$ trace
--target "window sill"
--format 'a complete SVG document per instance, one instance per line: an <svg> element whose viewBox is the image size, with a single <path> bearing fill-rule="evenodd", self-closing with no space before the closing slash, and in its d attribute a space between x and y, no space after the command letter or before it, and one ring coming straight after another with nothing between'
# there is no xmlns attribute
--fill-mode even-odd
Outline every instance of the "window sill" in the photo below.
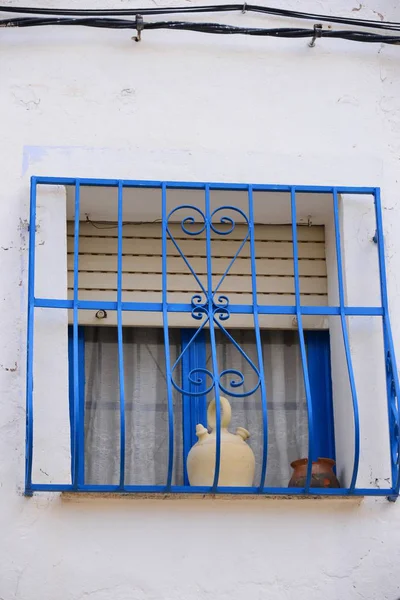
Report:
<svg viewBox="0 0 400 600"><path fill-rule="evenodd" d="M154 500L162 501L190 500L215 501L248 501L255 502L284 500L282 501L320 501L349 502L353 504L360 504L366 496L362 495L304 495L252 494L248 495L240 494L223 494L169 493L130 493L108 492L62 492L61 496L64 501L77 501L93 499Z"/></svg>

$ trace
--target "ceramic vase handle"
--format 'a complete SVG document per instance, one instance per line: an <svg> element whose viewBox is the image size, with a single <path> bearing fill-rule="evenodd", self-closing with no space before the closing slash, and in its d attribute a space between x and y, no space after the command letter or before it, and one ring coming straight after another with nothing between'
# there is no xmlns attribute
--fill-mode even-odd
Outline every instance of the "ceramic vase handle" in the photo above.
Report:
<svg viewBox="0 0 400 600"><path fill-rule="evenodd" d="M231 406L229 402L226 398L221 396L220 398L221 416L221 428L228 428L231 420ZM216 429L216 403L214 398L209 404L207 412L207 416L208 426L212 429Z"/></svg>

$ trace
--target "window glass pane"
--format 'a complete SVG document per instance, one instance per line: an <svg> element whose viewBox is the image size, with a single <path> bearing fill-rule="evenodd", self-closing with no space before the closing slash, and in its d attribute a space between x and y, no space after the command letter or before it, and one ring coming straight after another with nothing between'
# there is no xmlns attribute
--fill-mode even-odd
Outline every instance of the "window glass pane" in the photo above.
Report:
<svg viewBox="0 0 400 600"><path fill-rule="evenodd" d="M124 335L126 451L125 484L130 485L161 485L166 484L169 440L168 435L168 421L167 390L165 370L164 338L162 329L148 328L124 328ZM86 375L85 396L85 481L89 484L118 484L120 463L120 417L117 330L112 327L87 327L85 337L85 371ZM183 484L181 403L179 394L174 392L175 455L173 484ZM172 363L177 359L180 349L179 332L170 329L170 351ZM178 382L180 377L179 371L176 375Z"/></svg>
<svg viewBox="0 0 400 600"><path fill-rule="evenodd" d="M126 430L126 456L125 481L127 485L163 485L166 481L168 453L168 418L163 330L154 328L124 328ZM267 486L287 486L291 473L290 463L295 459L307 456L308 446L307 411L297 331L266 331L261 332L268 403L268 449ZM120 423L117 331L113 327L87 327L85 337L85 481L89 484L118 484L120 459ZM249 443L256 457L255 486L260 482L263 442L261 393L260 389L247 397L232 397L227 395L232 407L232 420L229 428L233 432L239 427L245 427L250 433ZM236 393L245 393L257 385L257 376L249 363L227 337L217 329L216 334L218 368L220 373L233 368L243 374L244 386L232 390ZM180 394L173 389L175 436L173 485L183 485L182 406ZM252 362L257 366L257 356L253 330L231 330L231 334ZM171 364L176 361L180 351L180 331L170 329ZM231 379L237 379L236 375L228 374L221 378L222 385L229 390ZM207 333L207 368L212 371L211 351ZM174 378L179 383L181 375L178 371ZM214 396L210 392L207 402Z"/></svg>
<svg viewBox="0 0 400 600"><path fill-rule="evenodd" d="M263 330L261 334L268 405L268 456L266 486L288 486L292 471L289 464L298 458L306 457L308 453L307 409L297 331L279 331ZM262 408L260 388L255 393L245 397L231 397L223 393L232 405L232 420L229 428L233 433L237 427L243 427L251 433L248 442L252 448L256 458L255 486L260 483L263 446L262 417ZM245 393L257 385L257 375L247 361L229 339L221 331L216 330L218 368L220 373L227 369L235 369L241 372L244 378L244 386L231 390L235 393ZM258 365L254 331L236 329L229 332L254 365ZM224 388L229 390L229 382L233 379L239 380L237 376L227 375L220 380ZM207 367L211 368L211 351L209 341L207 347Z"/></svg>

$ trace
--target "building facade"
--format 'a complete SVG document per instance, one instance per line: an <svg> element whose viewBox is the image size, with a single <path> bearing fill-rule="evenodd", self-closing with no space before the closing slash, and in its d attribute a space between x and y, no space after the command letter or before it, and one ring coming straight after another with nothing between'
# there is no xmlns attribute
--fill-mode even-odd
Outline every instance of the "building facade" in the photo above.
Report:
<svg viewBox="0 0 400 600"><path fill-rule="evenodd" d="M399 239L400 80L398 46L322 37L309 47L310 38L286 38L143 29L140 42L133 40L137 30L89 28L84 26L1 27L0 56L2 114L0 218L1 293L0 393L0 501L2 556L0 562L0 598L4 600L60 599L60 600L165 598L400 598L399 502L388 502L379 490L396 487L396 416L388 417L386 342L382 335L381 314L367 309L382 304L374 192L380 188L391 331L395 350L400 356ZM291 186L296 186L298 243L311 250L298 256L300 292L315 299L303 302L313 306L339 305L334 188L337 190L338 218L346 306L367 308L363 316L346 314L352 373L357 388L360 448L356 487L369 493L318 495L188 493L183 461L194 440L176 433L171 483L181 490L150 491L168 476L168 409L155 406L153 411L127 409L125 428L139 446L131 454L126 441L126 483L144 485L142 493L34 491L26 487L27 378L34 394L32 480L41 486L73 485L74 471L94 484L117 485L120 456L112 454L122 438L118 423L97 421L95 401L112 384L111 395L120 396L117 305L106 312L109 327L104 328L99 309L78 310L77 305L35 306L32 388L26 371L31 177L36 188L35 259L36 265L35 296L73 302L74 293L84 300L109 302L119 289L108 277L118 277L117 256L129 256L140 269L130 268L121 300L159 303L154 311L124 312L122 324L133 331L163 327L162 269L151 271L164 220L159 196L155 200L137 182L156 182L152 189L162 189L162 182L222 182L227 189L210 189L216 210L226 204L247 211L232 184L251 184L258 199L254 258L257 258L257 239L273 252L292 241ZM324 414L315 422L314 443L335 454L342 489L351 489L356 454L353 396L349 378L340 312L303 315L314 414L319 408L308 332L329 332L329 375L335 428ZM266 374L281 372L287 387L268 394L271 403L279 392L293 403L289 383L297 372L303 382L298 313L266 313L259 327L269 333L263 342ZM292 383L300 398L293 423L285 412L286 434L280 431L279 409L268 409L270 468L277 473L266 484L272 489L287 486L290 460L300 448L308 456L308 390ZM311 28L320 21L274 16L244 10L229 13L144 16L144 21L175 20L256 28ZM352 4L293 0L284 8L381 22L400 22L400 8L386 0ZM86 364L96 369L91 398L77 430L78 414L70 407L82 392L70 364L79 368L78 335L86 327ZM267 269L257 292L266 296L260 304L291 305L297 295L292 275ZM136 378L134 341L124 340L126 397L137 393L145 405L153 392L146 384L132 392L126 382ZM230 402L255 440L262 439L257 413L248 413L243 398L240 409ZM176 283L170 303L184 303L178 294L196 291L180 279L179 267L168 267L168 280ZM194 328L188 310L169 314L171 330ZM170 206L204 206L182 185ZM244 286L251 297L252 265L228 291L239 298ZM98 383L107 370L102 362L114 331L109 363L116 368L113 383ZM162 371L163 354L151 365L137 358L138 371L150 379L154 370ZM233 328L254 330L252 315L238 312ZM254 442L257 478L263 474L262 441ZM323 30L367 30L353 24L323 23ZM73 464L80 437L90 463ZM137 9L128 2L108 1L101 7L110 9ZM183 341L170 334L172 367ZM124 205L118 215L118 189L124 181ZM179 7L180 3L147 3L147 8ZM110 186L85 185L84 181L109 179ZM83 180L76 219L76 180ZM158 348L161 342L146 337L142 347ZM42 7L65 8L61 1L43 1ZM238 369L224 352L224 370ZM185 427L175 410L175 433ZM296 267L292 254L276 256ZM88 266L74 263L74 250ZM281 331L285 342L267 337ZM213 259L233 258L221 250ZM251 348L244 333L240 348ZM289 452L289 429L296 445ZM130 251L129 238L141 251ZM3 12L3 19L22 15ZM107 253L111 236L116 247ZM88 0L84 8L100 8ZM197 256L192 244L186 255ZM113 267L104 266L113 254Z"/></svg>

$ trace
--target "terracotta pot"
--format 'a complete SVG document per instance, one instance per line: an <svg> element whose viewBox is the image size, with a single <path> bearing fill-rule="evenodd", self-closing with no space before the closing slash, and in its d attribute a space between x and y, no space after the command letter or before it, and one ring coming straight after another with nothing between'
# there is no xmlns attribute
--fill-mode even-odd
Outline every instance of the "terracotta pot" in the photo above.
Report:
<svg viewBox="0 0 400 600"><path fill-rule="evenodd" d="M340 484L333 471L333 467L336 463L333 459L319 457L317 461L313 461L312 466L311 487L316 488L339 488ZM294 470L289 483L289 487L305 487L307 474L308 458L302 458L291 463L291 466Z"/></svg>

